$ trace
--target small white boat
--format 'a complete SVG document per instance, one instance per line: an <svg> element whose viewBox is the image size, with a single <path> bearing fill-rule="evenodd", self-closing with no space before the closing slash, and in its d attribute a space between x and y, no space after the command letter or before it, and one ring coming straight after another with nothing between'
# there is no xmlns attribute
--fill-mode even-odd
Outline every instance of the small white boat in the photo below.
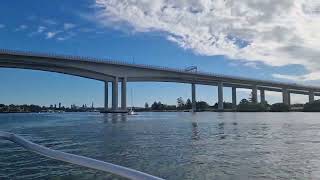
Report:
<svg viewBox="0 0 320 180"><path fill-rule="evenodd" d="M137 113L133 111L132 107L128 112L128 115L137 115Z"/></svg>
<svg viewBox="0 0 320 180"><path fill-rule="evenodd" d="M132 107L133 105L133 93L131 88L131 107L129 111L128 110L128 115L137 115L136 111L135 113Z"/></svg>

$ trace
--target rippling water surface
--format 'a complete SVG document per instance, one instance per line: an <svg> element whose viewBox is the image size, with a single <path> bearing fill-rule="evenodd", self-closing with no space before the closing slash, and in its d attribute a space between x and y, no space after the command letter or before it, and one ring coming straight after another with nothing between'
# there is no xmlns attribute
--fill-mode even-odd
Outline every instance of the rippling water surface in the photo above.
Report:
<svg viewBox="0 0 320 180"><path fill-rule="evenodd" d="M51 148L110 162L143 171L167 179L309 179L320 179L320 121L319 114L313 113L211 113L141 113L137 116L115 115L107 115L96 113L31 114L0 114L0 130L16 133L34 142ZM0 140L0 179L112 179L121 179L121 178L107 173L91 170L49 159L27 151L10 142Z"/></svg>

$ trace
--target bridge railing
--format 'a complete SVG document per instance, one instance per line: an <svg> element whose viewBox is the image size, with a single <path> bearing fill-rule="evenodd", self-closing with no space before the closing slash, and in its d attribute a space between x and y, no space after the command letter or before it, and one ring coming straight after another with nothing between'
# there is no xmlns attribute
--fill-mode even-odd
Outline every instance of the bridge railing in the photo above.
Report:
<svg viewBox="0 0 320 180"><path fill-rule="evenodd" d="M134 180L163 180L163 179L135 170L129 168L98 160L82 156L66 153L61 151L55 150L39 145L27 140L20 136L13 134L14 133L2 132L0 130L0 139L3 139L11 141L23 147L28 150L47 157L50 158L74 164L93 169L111 173L127 178Z"/></svg>
<svg viewBox="0 0 320 180"><path fill-rule="evenodd" d="M123 61L118 60L114 60L99 58L95 58L83 56L79 56L61 55L53 53L37 53L29 51L20 51L14 50L0 49L0 54L18 55L25 56L35 56L47 58L65 59L69 60L80 61L86 61L90 62L107 63L117 65L131 66L134 67L151 69L168 71L180 73L184 73L196 75L210 76L214 76L220 78L227 78L241 80L246 81L250 81L264 83L268 83L286 86L291 86L307 88L316 89L320 91L320 87L316 86L308 86L300 84L295 83L283 82L279 82L270 80L266 80L256 79L244 77L240 77L229 75L217 74L219 73L203 72L199 71L195 72L186 72L185 69L173 68L168 68L170 67L151 65L141 64L131 63Z"/></svg>

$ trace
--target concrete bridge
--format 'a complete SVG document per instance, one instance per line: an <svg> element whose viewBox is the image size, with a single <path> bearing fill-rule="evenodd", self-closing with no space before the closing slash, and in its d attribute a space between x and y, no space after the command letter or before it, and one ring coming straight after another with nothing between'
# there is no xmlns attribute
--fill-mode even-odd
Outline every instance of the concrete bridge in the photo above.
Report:
<svg viewBox="0 0 320 180"><path fill-rule="evenodd" d="M88 78L105 82L105 110L108 112L125 112L127 108L126 96L127 82L165 82L188 83L191 85L192 97L192 109L196 110L196 84L218 86L218 109L222 111L224 109L223 104L223 87L232 87L232 101L233 107L236 107L237 97L236 88L245 88L252 89L252 98L254 102L258 101L258 91L260 91L260 98L261 102L265 102L265 91L271 91L282 92L283 98L283 103L290 105L290 94L292 93L309 95L309 102L314 101L314 95L320 95L320 87L300 85L291 83L287 83L229 76L198 72L187 72L183 70L161 67L131 64L117 61L97 59L74 56L64 56L52 54L43 54L28 52L24 52L5 50L0 50L0 67L9 68L13 68L28 69L55 72L78 76ZM108 94L109 82L112 82L112 107L108 108ZM118 84L121 83L121 106L119 109L118 96Z"/></svg>

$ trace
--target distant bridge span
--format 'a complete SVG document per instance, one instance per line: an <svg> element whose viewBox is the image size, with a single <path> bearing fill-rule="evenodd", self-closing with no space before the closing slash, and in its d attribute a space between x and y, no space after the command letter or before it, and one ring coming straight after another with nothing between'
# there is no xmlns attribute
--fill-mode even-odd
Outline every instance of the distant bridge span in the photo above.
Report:
<svg viewBox="0 0 320 180"><path fill-rule="evenodd" d="M219 110L223 110L223 87L232 87L232 101L234 108L236 105L236 88L245 88L252 89L253 101L257 101L257 91L260 90L261 101L265 102L265 90L272 91L282 92L283 96L283 102L290 105L290 93L305 94L309 96L309 101L314 101L314 95L320 95L320 87L300 85L292 83L286 83L230 76L199 72L187 72L183 70L163 67L150 66L146 65L131 64L117 61L97 59L74 56L65 56L50 54L42 54L29 52L25 52L5 50L0 50L0 67L9 68L29 69L53 72L68 74L97 80L105 82L105 109L108 110L108 82L112 82L112 106L111 110L115 112L127 109L126 96L126 86L127 82L168 82L187 83L191 84L193 109L195 109L196 99L195 84L218 86L218 106ZM121 109L118 108L118 84L121 83Z"/></svg>

